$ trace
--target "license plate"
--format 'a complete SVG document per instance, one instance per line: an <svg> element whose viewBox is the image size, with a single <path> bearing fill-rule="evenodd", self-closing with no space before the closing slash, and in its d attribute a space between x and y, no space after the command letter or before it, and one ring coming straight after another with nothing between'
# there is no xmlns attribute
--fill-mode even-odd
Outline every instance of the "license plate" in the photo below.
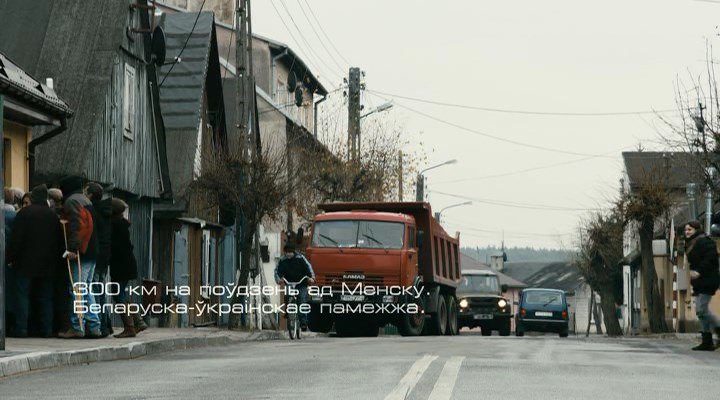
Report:
<svg viewBox="0 0 720 400"><path fill-rule="evenodd" d="M474 317L474 319L480 320L484 320L493 319L493 315L491 314L475 314Z"/></svg>
<svg viewBox="0 0 720 400"><path fill-rule="evenodd" d="M541 317L552 317L553 315L553 313L551 312L537 311L539 312L535 312L535 315Z"/></svg>
<svg viewBox="0 0 720 400"><path fill-rule="evenodd" d="M365 296L363 295L344 295L340 297L342 301L355 302L360 302L365 300Z"/></svg>

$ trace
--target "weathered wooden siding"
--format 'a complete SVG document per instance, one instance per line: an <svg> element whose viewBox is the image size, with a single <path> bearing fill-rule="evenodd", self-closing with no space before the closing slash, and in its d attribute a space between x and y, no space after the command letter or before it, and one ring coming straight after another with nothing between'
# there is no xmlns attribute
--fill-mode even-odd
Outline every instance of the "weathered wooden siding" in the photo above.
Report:
<svg viewBox="0 0 720 400"><path fill-rule="evenodd" d="M152 202L150 199L144 198L137 200L127 200L129 208L129 218L131 225L131 240L134 246L134 254L137 259L139 280L149 277L151 254L151 238L152 210L151 212Z"/></svg>
<svg viewBox="0 0 720 400"><path fill-rule="evenodd" d="M92 159L88 163L88 178L101 181L114 183L116 188L143 196L158 197L160 192L160 177L152 108L150 93L146 69L136 60L125 54L118 54L112 70L111 85L106 95L102 118L96 118L95 127L96 135ZM132 140L124 136L123 117L125 67L127 63L135 68L135 83L136 97L134 118L132 122Z"/></svg>

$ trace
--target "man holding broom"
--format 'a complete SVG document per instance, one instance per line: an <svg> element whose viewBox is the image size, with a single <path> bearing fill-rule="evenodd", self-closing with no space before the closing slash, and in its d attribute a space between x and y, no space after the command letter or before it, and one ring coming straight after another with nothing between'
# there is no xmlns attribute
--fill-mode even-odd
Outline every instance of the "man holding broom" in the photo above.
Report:
<svg viewBox="0 0 720 400"><path fill-rule="evenodd" d="M83 182L81 177L67 177L61 181L60 188L66 198L63 204L63 217L68 222L64 224L64 230L66 237L66 251L65 256L72 278L73 285L82 282L86 284L88 289L84 295L78 296L76 288L73 292L72 300L73 302L70 314L71 329L58 335L63 338L80 338L84 337L97 338L102 337L99 315L89 310L94 303L94 296L88 291L93 278L98 250L98 241L93 228L92 205L90 201L83 193ZM78 308L82 305L86 306L87 312L83 313ZM85 301L81 304L75 304L82 301Z"/></svg>

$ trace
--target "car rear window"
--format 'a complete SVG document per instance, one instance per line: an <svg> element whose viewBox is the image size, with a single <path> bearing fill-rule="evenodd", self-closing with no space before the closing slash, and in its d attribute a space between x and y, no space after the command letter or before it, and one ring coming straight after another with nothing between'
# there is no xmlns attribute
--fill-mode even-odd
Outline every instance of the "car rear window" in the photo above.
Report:
<svg viewBox="0 0 720 400"><path fill-rule="evenodd" d="M530 304L557 305L563 305L562 293L552 292L531 291L533 292L527 292L525 296L525 303Z"/></svg>

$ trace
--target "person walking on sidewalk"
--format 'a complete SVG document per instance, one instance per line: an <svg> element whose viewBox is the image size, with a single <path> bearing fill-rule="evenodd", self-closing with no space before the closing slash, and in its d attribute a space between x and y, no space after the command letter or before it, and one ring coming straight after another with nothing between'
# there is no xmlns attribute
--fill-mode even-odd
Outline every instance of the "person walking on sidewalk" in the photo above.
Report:
<svg viewBox="0 0 720 400"><path fill-rule="evenodd" d="M31 205L23 208L17 213L13 228L13 232L8 249L8 258L15 273L16 309L16 318L15 335L21 337L28 336L28 326L36 326L38 331L30 333L42 337L51 337L53 332L53 279L62 255L62 234L60 221L54 211L49 208L47 200L47 186L41 185L34 188L31 193ZM29 324L29 316L32 307L34 312L34 324ZM30 307L33 302L38 306Z"/></svg>
<svg viewBox="0 0 720 400"><path fill-rule="evenodd" d="M691 350L712 351L717 347L713 344L712 335L713 331L717 334L720 342L720 322L709 308L710 301L720 286L720 268L716 243L702 232L702 227L699 221L694 220L687 223L684 228L685 237L688 241L686 254L690 267L690 275L695 303L696 312L701 325L702 343Z"/></svg>
<svg viewBox="0 0 720 400"><path fill-rule="evenodd" d="M116 304L129 304L130 300L126 290L130 281L137 278L137 263L133 251L133 247L130 236L130 222L123 216L128 207L126 203L119 198L112 198L112 223L110 259L110 276L112 281L118 283L119 287L119 293L115 298ZM115 336L116 338L133 337L138 333L147 329L146 323L136 314L125 313L120 316L124 326L124 330Z"/></svg>
<svg viewBox="0 0 720 400"><path fill-rule="evenodd" d="M65 229L67 236L67 251L66 255L71 264L72 278L73 283L86 283L88 288L92 282L95 268L98 249L97 236L93 229L92 210L92 205L87 197L83 193L82 177L68 177L63 179L60 186L66 197L63 204L63 213L67 222ZM87 328L82 324L77 312L74 304L71 305L70 322L72 328L58 336L65 338L80 338L84 337L97 338L102 337L99 315L91 310L95 302L94 297L88 290L82 297L84 304L87 308L87 312L83 313L83 321ZM73 295L73 304L76 299Z"/></svg>

